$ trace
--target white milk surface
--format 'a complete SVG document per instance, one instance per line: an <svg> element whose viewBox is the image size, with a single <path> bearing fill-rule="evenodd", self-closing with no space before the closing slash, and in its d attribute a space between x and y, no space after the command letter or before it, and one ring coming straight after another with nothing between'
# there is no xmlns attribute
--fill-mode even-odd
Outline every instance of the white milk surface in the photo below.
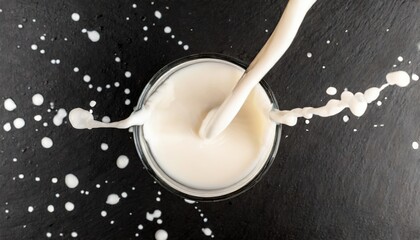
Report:
<svg viewBox="0 0 420 240"><path fill-rule="evenodd" d="M267 95L261 85L257 85L238 114L226 130L216 137L209 139L201 138L198 133L199 127L209 110L220 105L229 94L243 73L243 69L229 64L214 62L200 62L186 67L176 72L168 78L164 84L157 89L148 102L150 113L143 126L144 135L159 166L173 179L187 186L200 189L215 189L227 187L239 181L250 173L255 167L261 168L271 150L275 134L275 124L270 120L269 115L272 105Z"/></svg>

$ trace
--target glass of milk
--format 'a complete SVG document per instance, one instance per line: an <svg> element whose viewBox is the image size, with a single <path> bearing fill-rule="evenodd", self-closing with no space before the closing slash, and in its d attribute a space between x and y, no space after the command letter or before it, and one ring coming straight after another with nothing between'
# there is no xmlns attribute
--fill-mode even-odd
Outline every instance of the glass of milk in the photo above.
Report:
<svg viewBox="0 0 420 240"><path fill-rule="evenodd" d="M275 158L280 141L281 131L281 125L273 122L269 119L269 111L278 108L277 102L269 86L263 81L256 87L235 119L223 133L213 139L201 139L197 130L208 112L223 101L230 92L246 68L246 64L236 59L221 54L198 54L182 58L169 64L156 73L145 87L139 99L136 110L148 108L151 117L143 125L135 126L133 132L137 151L146 169L161 185L170 191L182 197L198 201L214 201L228 199L238 195L248 190L257 183L268 170Z"/></svg>

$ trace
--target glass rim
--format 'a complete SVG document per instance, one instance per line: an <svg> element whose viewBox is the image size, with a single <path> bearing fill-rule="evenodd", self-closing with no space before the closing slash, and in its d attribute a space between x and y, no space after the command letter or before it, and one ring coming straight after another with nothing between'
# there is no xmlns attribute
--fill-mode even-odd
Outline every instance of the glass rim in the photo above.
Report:
<svg viewBox="0 0 420 240"><path fill-rule="evenodd" d="M272 146L263 165L253 178L237 189L231 192L218 196L205 197L201 196L191 195L174 188L158 175L149 163L142 146L142 137L143 133L142 126L134 126L133 131L134 142L137 152L144 167L151 176L163 187L174 194L183 198L201 202L212 202L230 199L243 193L255 186L267 172L271 166L277 154L278 148L280 143L282 126L281 124L276 124L274 137ZM202 53L200 54L195 54L183 57L171 62L160 69L149 81L144 88L140 96L134 111L137 111L141 109L148 98L153 86L170 70L179 65L193 60L204 59L215 59L229 62L245 70L249 64L235 58L221 54L215 53ZM260 84L264 90L272 104L272 108L278 108L278 104L274 94L268 84L264 80L260 80ZM186 186L173 179L162 170L169 178L183 186ZM193 188L187 186L188 188L193 189Z"/></svg>

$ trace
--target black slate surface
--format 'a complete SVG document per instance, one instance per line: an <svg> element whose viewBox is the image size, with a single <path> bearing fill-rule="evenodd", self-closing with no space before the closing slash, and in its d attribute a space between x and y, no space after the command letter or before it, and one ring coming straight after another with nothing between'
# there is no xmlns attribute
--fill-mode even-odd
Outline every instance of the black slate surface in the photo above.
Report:
<svg viewBox="0 0 420 240"><path fill-rule="evenodd" d="M95 100L94 114L98 117L109 116L114 120L128 116L148 79L165 64L180 57L195 53L208 52L223 53L250 62L268 37L285 7L286 1L92 1L16 1L0 0L0 96L2 100L10 97L17 103L17 109L12 112L0 108L0 122L2 126L18 117L24 117L26 124L22 129L0 130L0 239L46 239L49 232L52 239L72 239L71 232L77 232L78 239L137 239L154 239L155 230L164 229L169 233L169 239L207 239L201 229L207 227L213 231L214 239L420 239L420 151L412 148L412 142L420 139L419 83L414 82L407 88L387 88L379 99L383 104L370 106L364 116L358 119L346 111L330 119L313 118L308 125L301 121L295 128L284 127L278 156L269 172L257 186L239 197L224 202L189 204L158 186L141 166L129 131L106 129L90 131L75 130L67 123L57 127L51 122L57 108L69 110L75 107L89 108L89 101ZM326 87L333 86L340 90L360 91L385 83L385 74L396 69L419 74L420 2L415 0L326 1L319 0L308 14L292 46L266 78L275 92L282 109L323 104L332 97L325 94ZM127 192L128 196L112 207L105 203L108 194ZM80 180L78 188L70 189L64 184L64 175L74 173ZM162 224L146 221L145 214L156 209L162 210ZM97 30L102 38L94 44L80 30L84 28ZM122 170L116 167L115 160L122 153L130 158L129 166ZM46 100L39 108L30 102L34 93L41 93ZM55 141L51 149L42 148L40 141L46 135ZM84 74L90 74L94 89L89 89L82 79ZM75 203L75 210L69 213L63 207L67 201ZM74 22L70 17L75 11L81 15L80 22ZM104 152L99 147L102 142L109 143L109 150ZM32 119L38 113L44 119L39 123ZM163 13L160 20L153 15L156 9ZM163 33L164 26L171 26L171 34ZM49 204L56 208L52 214L46 210ZM343 115L350 115L350 122L343 123ZM51 59L60 59L60 64L51 64ZM125 70L132 73L131 79L124 76ZM126 98L131 99L131 106L123 104ZM104 88L101 93L94 90L98 85ZM114 61L116 55L122 59L121 64ZM122 85L117 88L112 85L116 80ZM54 109L49 113L50 102L54 102ZM31 49L31 44L37 44L37 51ZM34 206L34 212L28 212L28 206ZM123 93L125 88L130 88L130 94ZM74 72L73 67L80 67L80 72ZM58 178L58 183L52 183L51 178ZM313 53L312 59L306 56L307 52ZM46 41L39 39L45 32ZM402 55L404 62L396 61ZM104 209L107 217L100 216ZM106 84L113 86L105 90Z"/></svg>

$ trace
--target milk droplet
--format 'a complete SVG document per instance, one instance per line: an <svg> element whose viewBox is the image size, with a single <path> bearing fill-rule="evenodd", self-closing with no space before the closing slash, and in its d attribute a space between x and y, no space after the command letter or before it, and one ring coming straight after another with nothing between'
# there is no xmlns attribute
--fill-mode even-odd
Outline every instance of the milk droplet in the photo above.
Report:
<svg viewBox="0 0 420 240"><path fill-rule="evenodd" d="M75 21L79 21L80 19L80 15L77 13L73 13L71 16L72 20Z"/></svg>
<svg viewBox="0 0 420 240"><path fill-rule="evenodd" d="M73 174L70 173L65 176L65 184L66 184L68 188L72 188L72 189L77 187L79 183L79 181L77 177Z"/></svg>
<svg viewBox="0 0 420 240"><path fill-rule="evenodd" d="M72 202L66 202L65 205L65 209L68 211L73 211L75 206L74 205Z"/></svg>
<svg viewBox="0 0 420 240"><path fill-rule="evenodd" d="M31 47L32 50L37 50L38 48L39 47L35 44L32 44Z"/></svg>
<svg viewBox="0 0 420 240"><path fill-rule="evenodd" d="M211 236L212 232L213 231L209 228L202 228L202 233L203 231L204 235L209 236Z"/></svg>
<svg viewBox="0 0 420 240"><path fill-rule="evenodd" d="M34 208L33 206L29 206L28 208L28 212L31 212L29 213L33 212Z"/></svg>
<svg viewBox="0 0 420 240"><path fill-rule="evenodd" d="M128 196L129 195L125 192L122 192L121 195L122 198L127 198Z"/></svg>
<svg viewBox="0 0 420 240"><path fill-rule="evenodd" d="M4 124L3 127L4 131L8 132L9 131L11 130L11 124L8 122Z"/></svg>
<svg viewBox="0 0 420 240"><path fill-rule="evenodd" d="M387 74L386 77L387 82L391 85L396 85L400 87L405 87L409 84L410 80L410 76L404 71L395 71L397 72L392 72Z"/></svg>
<svg viewBox="0 0 420 240"><path fill-rule="evenodd" d="M92 100L93 101L90 101L89 105L90 107L94 107L96 105L96 101Z"/></svg>
<svg viewBox="0 0 420 240"><path fill-rule="evenodd" d="M349 120L349 117L346 115L343 116L343 121L346 122L350 121Z"/></svg>
<svg viewBox="0 0 420 240"><path fill-rule="evenodd" d="M381 101L377 101L376 105L377 103L377 106L381 106L382 104L382 102Z"/></svg>
<svg viewBox="0 0 420 240"><path fill-rule="evenodd" d="M24 178L24 174L19 174L18 177L19 179L23 179Z"/></svg>
<svg viewBox="0 0 420 240"><path fill-rule="evenodd" d="M102 143L101 146L101 150L106 151L107 151L109 147L108 144L104 143Z"/></svg>
<svg viewBox="0 0 420 240"><path fill-rule="evenodd" d="M154 210L154 212L152 213L147 212L146 215L146 219L149 221L153 221L156 217L156 219L161 217L162 213L160 210Z"/></svg>
<svg viewBox="0 0 420 240"><path fill-rule="evenodd" d="M334 87L328 87L326 91L327 94L332 96L336 94L337 93L337 89Z"/></svg>
<svg viewBox="0 0 420 240"><path fill-rule="evenodd" d="M17 129L19 129L25 126L25 122L24 119L20 118L16 118L13 122L14 127Z"/></svg>
<svg viewBox="0 0 420 240"><path fill-rule="evenodd" d="M147 25L146 27L145 25L143 28L144 31L147 31L148 29Z"/></svg>
<svg viewBox="0 0 420 240"><path fill-rule="evenodd" d="M49 205L47 208L48 212L52 212L50 213L54 212L54 206L53 205Z"/></svg>
<svg viewBox="0 0 420 240"><path fill-rule="evenodd" d="M97 30L88 31L85 29L82 30L83 33L87 33L89 39L93 42L98 42L100 40L100 36L99 32L95 31Z"/></svg>
<svg viewBox="0 0 420 240"><path fill-rule="evenodd" d="M194 204L195 202L195 201L187 199L184 199L185 202L189 204Z"/></svg>
<svg viewBox="0 0 420 240"><path fill-rule="evenodd" d="M131 72L127 71L125 73L125 77L128 78L132 77L131 76Z"/></svg>
<svg viewBox="0 0 420 240"><path fill-rule="evenodd" d="M160 11L155 11L154 14L156 18L161 19L162 15Z"/></svg>
<svg viewBox="0 0 420 240"><path fill-rule="evenodd" d="M44 100L44 97L40 94L38 93L32 96L32 102L35 106L39 106L43 104Z"/></svg>
<svg viewBox="0 0 420 240"><path fill-rule="evenodd" d="M160 229L156 231L155 235L155 239L158 240L167 240L168 238L168 234L165 230L161 229Z"/></svg>
<svg viewBox="0 0 420 240"><path fill-rule="evenodd" d="M419 148L419 143L415 141L412 143L412 148L416 150Z"/></svg>
<svg viewBox="0 0 420 240"><path fill-rule="evenodd" d="M400 62L404 61L403 60L403 57L401 56L400 56L396 59Z"/></svg>
<svg viewBox="0 0 420 240"><path fill-rule="evenodd" d="M51 238L52 236L53 235L49 232L47 232L46 235L47 238Z"/></svg>
<svg viewBox="0 0 420 240"><path fill-rule="evenodd" d="M171 31L172 29L168 26L167 26L164 28L164 32L168 34L172 32Z"/></svg>
<svg viewBox="0 0 420 240"><path fill-rule="evenodd" d="M102 217L106 217L107 216L107 212L105 211L101 211L101 215Z"/></svg>
<svg viewBox="0 0 420 240"><path fill-rule="evenodd" d="M138 227L139 230L143 230L143 225L141 224L139 224Z"/></svg>
<svg viewBox="0 0 420 240"><path fill-rule="evenodd" d="M54 177L54 178L51 179L52 184L53 183L57 183L58 181L58 179Z"/></svg>
<svg viewBox="0 0 420 240"><path fill-rule="evenodd" d="M308 52L307 55L308 58L311 58L312 57L312 53L310 52Z"/></svg>
<svg viewBox="0 0 420 240"><path fill-rule="evenodd" d="M116 57L115 60L117 62L121 62L121 59L118 57Z"/></svg>
<svg viewBox="0 0 420 240"><path fill-rule="evenodd" d="M418 75L413 73L411 77L413 81L418 81L419 80L419 76Z"/></svg>
<svg viewBox="0 0 420 240"><path fill-rule="evenodd" d="M101 121L105 123L110 123L111 121L111 120L108 116L104 116Z"/></svg>
<svg viewBox="0 0 420 240"><path fill-rule="evenodd" d="M134 8L137 8L137 5L136 4L132 4L133 9Z"/></svg>
<svg viewBox="0 0 420 240"><path fill-rule="evenodd" d="M54 125L59 126L63 123L63 119L67 116L67 113L65 109L61 108L57 111L57 114L53 117L53 121Z"/></svg>
<svg viewBox="0 0 420 240"><path fill-rule="evenodd" d="M189 46L188 45L184 45L183 48L184 50L188 50L189 48Z"/></svg>
<svg viewBox="0 0 420 240"><path fill-rule="evenodd" d="M87 83L91 81L91 77L88 75L84 75L83 78L83 80Z"/></svg>
<svg viewBox="0 0 420 240"><path fill-rule="evenodd" d="M4 102L4 107L7 111L11 111L15 110L17 106L16 105L14 101L11 98L7 98Z"/></svg>
<svg viewBox="0 0 420 240"><path fill-rule="evenodd" d="M78 67L74 67L73 71L75 72L79 72L79 68Z"/></svg>
<svg viewBox="0 0 420 240"><path fill-rule="evenodd" d="M106 203L110 205L114 205L118 203L120 201L120 197L116 194L112 194L108 195L106 202Z"/></svg>
<svg viewBox="0 0 420 240"><path fill-rule="evenodd" d="M116 164L118 168L123 169L129 164L129 159L128 157L124 155L120 155L117 159Z"/></svg>
<svg viewBox="0 0 420 240"><path fill-rule="evenodd" d="M74 239L75 238L78 236L77 232L72 232L71 235Z"/></svg>
<svg viewBox="0 0 420 240"><path fill-rule="evenodd" d="M51 148L53 146L53 142L51 138L47 137L45 137L41 139L41 143L42 147L43 147L47 149Z"/></svg>

